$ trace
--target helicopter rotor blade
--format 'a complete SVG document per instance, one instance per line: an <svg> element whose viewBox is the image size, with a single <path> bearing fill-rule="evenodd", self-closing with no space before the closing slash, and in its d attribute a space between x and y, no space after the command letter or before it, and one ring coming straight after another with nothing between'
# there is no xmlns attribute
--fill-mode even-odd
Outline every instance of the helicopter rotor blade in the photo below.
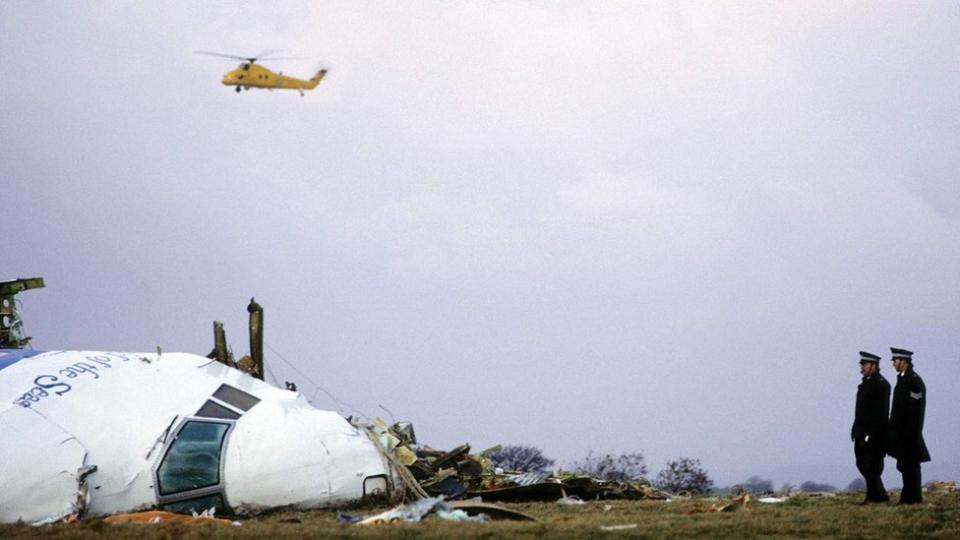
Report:
<svg viewBox="0 0 960 540"><path fill-rule="evenodd" d="M285 60L309 60L309 57L265 57L263 58L257 57L258 60L266 61Z"/></svg>
<svg viewBox="0 0 960 540"><path fill-rule="evenodd" d="M266 60L270 61L277 60L309 60L309 57L274 57L269 55L280 53L282 51L266 49L253 57L226 54L217 52L196 50L194 53L242 61L245 62L254 63L260 60Z"/></svg>
<svg viewBox="0 0 960 540"><path fill-rule="evenodd" d="M225 54L221 53L206 51L200 51L198 50L193 53L232 59L244 61L251 60L247 57L232 55Z"/></svg>
<svg viewBox="0 0 960 540"><path fill-rule="evenodd" d="M268 56L282 52L282 50L266 49L253 56L253 59L261 59Z"/></svg>

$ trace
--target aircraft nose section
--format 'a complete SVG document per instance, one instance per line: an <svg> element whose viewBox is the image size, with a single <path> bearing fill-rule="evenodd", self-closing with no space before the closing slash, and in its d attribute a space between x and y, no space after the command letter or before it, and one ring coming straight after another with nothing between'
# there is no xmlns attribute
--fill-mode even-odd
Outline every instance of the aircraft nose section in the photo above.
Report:
<svg viewBox="0 0 960 540"><path fill-rule="evenodd" d="M376 489L386 490L386 479L392 474L373 442L336 413L314 409L304 400L284 401L264 399L243 416L236 424L226 448L226 496L232 505L263 507L296 505L308 508L359 500Z"/></svg>

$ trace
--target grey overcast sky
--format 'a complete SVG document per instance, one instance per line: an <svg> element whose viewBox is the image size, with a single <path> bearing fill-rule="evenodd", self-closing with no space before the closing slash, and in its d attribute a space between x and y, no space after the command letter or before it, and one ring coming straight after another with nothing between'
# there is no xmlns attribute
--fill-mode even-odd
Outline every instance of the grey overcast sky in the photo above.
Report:
<svg viewBox="0 0 960 540"><path fill-rule="evenodd" d="M960 371L960 10L954 2L245 2L5 2L0 3L0 192L3 227L0 279L43 275L48 288L22 294L22 314L35 348L210 352L213 320L223 320L235 354L247 353L246 304L252 295L265 307L266 360L276 380L293 380L319 407L366 415L412 420L422 441L444 449L466 441L478 449L500 443L532 443L563 463L597 452L644 451L653 474L679 455L699 458L720 486L757 474L777 483L817 480L843 487L857 476L849 436L861 349L884 355L883 372L893 381L889 346L911 348L929 393L925 434L933 459L925 479L960 479L960 430L956 400ZM321 64L331 72L312 93L253 90L237 95L219 80L236 62L192 54L197 49L244 55L275 48L310 61L265 63L290 75L307 77ZM886 481L900 484L891 462Z"/></svg>

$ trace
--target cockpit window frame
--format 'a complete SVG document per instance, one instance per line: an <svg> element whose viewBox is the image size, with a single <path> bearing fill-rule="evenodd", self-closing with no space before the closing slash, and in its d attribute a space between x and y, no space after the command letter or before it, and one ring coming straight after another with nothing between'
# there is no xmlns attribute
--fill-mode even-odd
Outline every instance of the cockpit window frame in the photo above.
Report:
<svg viewBox="0 0 960 540"><path fill-rule="evenodd" d="M154 489L158 505L162 508L167 505L187 500L219 494L226 508L220 513L233 512L226 495L225 464L225 457L231 435L238 420L251 409L261 402L262 398L229 384L224 383L220 385L193 415L183 418L172 432L168 426L166 433L173 433L173 436L166 440L163 450L153 468ZM161 493L160 469L186 425L191 422L228 425L220 443L218 470L218 482L213 485L166 494Z"/></svg>
<svg viewBox="0 0 960 540"><path fill-rule="evenodd" d="M242 414L248 411L263 400L260 398L248 392L242 390L234 386L225 383L220 385L211 397L215 400L232 408L238 411Z"/></svg>
<svg viewBox="0 0 960 540"><path fill-rule="evenodd" d="M238 420L243 414L234 410L213 399L208 399L198 410L195 415L196 417L215 419Z"/></svg>
<svg viewBox="0 0 960 540"><path fill-rule="evenodd" d="M220 509L219 514L233 512L226 495L225 467L226 453L231 435L236 425L236 419L227 419L190 416L183 419L177 426L162 453L153 468L154 490L158 506L163 507L168 504L191 499L217 494L221 496L226 508ZM220 441L218 469L218 480L217 484L162 495L160 481L160 469L174 446L182 431L190 423L204 423L224 425L228 426Z"/></svg>

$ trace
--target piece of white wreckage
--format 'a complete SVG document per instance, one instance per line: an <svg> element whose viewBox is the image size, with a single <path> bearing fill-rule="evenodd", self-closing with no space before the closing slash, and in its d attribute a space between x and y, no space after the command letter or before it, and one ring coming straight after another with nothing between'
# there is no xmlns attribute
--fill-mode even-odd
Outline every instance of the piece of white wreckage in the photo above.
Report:
<svg viewBox="0 0 960 540"><path fill-rule="evenodd" d="M0 349L0 522L48 523L73 514L89 517L157 508L181 512L215 510L216 514L249 513L273 507L310 508L348 504L374 495L394 498L402 488L401 478L368 435L334 412L318 410L297 392L278 389L242 372L202 356L182 353L134 353Z"/></svg>

